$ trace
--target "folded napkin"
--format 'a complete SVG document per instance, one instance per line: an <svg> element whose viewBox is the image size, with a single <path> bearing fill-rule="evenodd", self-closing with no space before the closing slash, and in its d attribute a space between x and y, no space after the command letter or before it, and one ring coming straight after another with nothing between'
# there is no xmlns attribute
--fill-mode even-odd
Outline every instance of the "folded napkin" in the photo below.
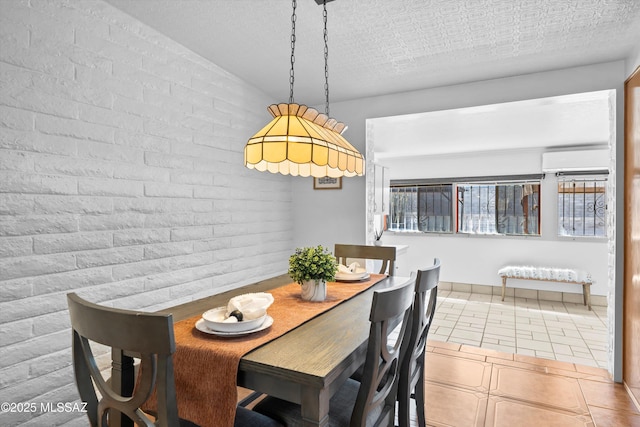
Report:
<svg viewBox="0 0 640 427"><path fill-rule="evenodd" d="M230 313L236 310L242 312L244 320L249 320L256 319L265 315L268 307L273 303L274 299L271 294L262 292L263 293L251 293L240 295L230 299L227 305L227 318Z"/></svg>
<svg viewBox="0 0 640 427"><path fill-rule="evenodd" d="M347 274L363 272L364 270L360 268L360 265L356 262L354 262L347 266L340 264L338 266L338 273L343 273Z"/></svg>

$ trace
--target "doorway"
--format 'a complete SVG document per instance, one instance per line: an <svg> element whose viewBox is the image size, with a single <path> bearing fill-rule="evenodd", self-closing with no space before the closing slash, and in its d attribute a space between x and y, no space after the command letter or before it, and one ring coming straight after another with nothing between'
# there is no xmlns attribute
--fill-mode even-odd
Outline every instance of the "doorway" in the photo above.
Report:
<svg viewBox="0 0 640 427"><path fill-rule="evenodd" d="M367 159L387 169L392 182L396 179L432 179L461 176L469 177L540 173L542 169L542 154L546 152L605 149L606 165L615 163L615 114L616 96L614 90L609 90L514 102L367 120ZM575 267L582 264L593 273L598 284L594 294L613 302L615 274L610 274L615 265L610 265L609 247L615 248L615 236L611 232L606 240L561 239L557 234L557 213L552 197L542 204L548 208L543 218L542 235L538 237L506 237L425 233L386 232L382 244L408 245L407 265L411 269L419 268L424 259L439 257L443 263L441 279L452 283L473 286L496 286L496 272L514 254L527 254L520 257L534 264ZM367 226L373 229L373 219L381 213L374 206L376 188L373 176L367 175ZM609 336L613 336L614 307L610 307L607 313ZM553 285L535 284L530 288L541 295L551 290ZM610 196L608 206L615 207L615 182L610 181L608 188ZM613 347L607 345L608 369L613 372ZM555 176L549 176L545 185L548 195L553 191ZM492 254L489 262L473 254ZM615 218L616 213L613 207L609 212L610 218Z"/></svg>

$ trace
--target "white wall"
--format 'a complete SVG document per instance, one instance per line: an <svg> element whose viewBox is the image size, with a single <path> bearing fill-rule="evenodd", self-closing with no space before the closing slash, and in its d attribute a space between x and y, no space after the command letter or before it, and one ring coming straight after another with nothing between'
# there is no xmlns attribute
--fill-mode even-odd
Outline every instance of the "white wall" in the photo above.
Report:
<svg viewBox="0 0 640 427"><path fill-rule="evenodd" d="M576 68L529 74L520 76L390 95L332 104L332 115L349 126L345 136L360 152L366 152L365 139L372 136L366 134L366 119L372 118L450 109L610 89L616 90L616 123L612 126L619 152L622 142L622 87L625 77L625 61L617 61ZM354 243L365 243L368 237L366 233L366 202L365 177L343 179L343 190L321 195L319 191L313 191L311 184L298 181L294 182L294 219L306 218L295 224L295 233L296 244L323 244L332 248L335 242ZM605 295L607 287L607 246L596 242L572 243L572 251L586 261L596 259L597 268L590 268L597 283L593 288L595 294ZM496 157L492 159L476 153L481 162L465 165L466 175L473 175L479 165L490 165L503 168L504 173L535 173L540 171L539 157L524 152L516 155L527 157L508 162L502 161L501 156L513 156L513 153L495 153ZM443 261L443 280L459 281L480 284L496 284L497 260L484 268L480 278L470 280L457 269L448 269ZM513 253L539 253L548 249L549 242L544 243L527 238L508 238L502 250ZM411 245L408 252L410 258L416 256L416 265L421 265L418 239L407 236L391 240L385 237L385 242ZM449 176L456 175L446 171L448 163L438 157L431 165L434 174ZM448 242L469 241L468 251L471 258L478 259L472 248L480 242L476 236L470 238L458 237ZM403 159L401 167L404 171L417 170L411 165L421 163L424 159ZM551 285L526 283L546 290ZM563 259L563 264L572 264L572 259ZM432 259L429 251L422 259ZM520 165L529 165L531 169L526 170ZM340 226L334 226L337 217Z"/></svg>
<svg viewBox="0 0 640 427"><path fill-rule="evenodd" d="M630 54L626 61L626 69L625 76L630 77L633 72L640 66L640 41L637 47L634 52Z"/></svg>
<svg viewBox="0 0 640 427"><path fill-rule="evenodd" d="M366 152L366 119L371 118L475 106L609 89L616 90L616 107L617 120L614 127L618 147L622 147L622 87L625 77L625 65L624 60L581 67L530 74L513 77L445 87L441 87L332 104L332 115L349 126L344 136L362 152ZM293 182L294 195L295 243L318 243L332 246L335 242L366 243L366 204L365 177L344 179L343 190L321 195L319 191L313 191L311 184L300 181ZM337 217L340 223L338 229L334 225ZM306 217L313 221L297 220Z"/></svg>
<svg viewBox="0 0 640 427"><path fill-rule="evenodd" d="M292 245L291 178L247 170L243 165L243 149L248 137L270 120L266 108L272 101L266 95L101 1L10 1L0 2L0 402L65 402L77 399L71 364L71 338L65 294L72 291L106 305L152 310L181 303L285 272ZM36 413L0 413L0 425L60 425L70 420L78 426L88 423L83 413Z"/></svg>

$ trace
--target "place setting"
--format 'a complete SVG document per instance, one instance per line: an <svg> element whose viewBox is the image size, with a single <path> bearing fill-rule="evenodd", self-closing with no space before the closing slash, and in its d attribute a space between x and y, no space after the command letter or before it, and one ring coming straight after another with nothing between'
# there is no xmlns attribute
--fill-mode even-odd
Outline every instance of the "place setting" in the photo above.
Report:
<svg viewBox="0 0 640 427"><path fill-rule="evenodd" d="M340 264L338 266L338 270L335 276L336 282L358 282L370 279L370 274L356 262L353 262L347 266Z"/></svg>
<svg viewBox="0 0 640 427"><path fill-rule="evenodd" d="M267 310L274 300L273 296L269 293L262 292L245 294L231 298L226 306L218 307L205 311L195 324L195 328L201 332L222 337L238 337L248 335L268 329L274 322L273 318L267 314Z"/></svg>

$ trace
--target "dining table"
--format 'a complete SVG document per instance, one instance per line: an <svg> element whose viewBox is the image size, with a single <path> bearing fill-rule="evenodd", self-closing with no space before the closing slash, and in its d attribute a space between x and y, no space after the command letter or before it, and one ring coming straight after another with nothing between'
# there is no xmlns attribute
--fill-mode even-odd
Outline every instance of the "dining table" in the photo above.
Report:
<svg viewBox="0 0 640 427"><path fill-rule="evenodd" d="M374 291L403 284L411 279L407 277L379 275L372 274L372 284L278 336L261 344L242 355L237 366L236 385L242 387L299 404L301 408L302 423L306 427L329 426L329 401L332 396L346 380L364 363L370 326L369 317ZM178 330L180 324L192 328L188 322L196 318L208 309L226 304L231 297L245 293L274 291L291 285L287 274L251 285L177 306L164 309L159 312L173 314L176 332L176 347L180 349L182 339L193 340L192 333L186 339ZM225 369L212 358L217 346L212 345L181 367L174 353L174 369L176 373L176 394L186 400L209 399L209 396L195 396L199 388L181 384L179 370L189 369L202 375L208 370ZM345 290L355 284L331 282L327 284L329 295L332 289ZM194 331L195 340L208 340L206 333L199 337ZM210 425L219 425L214 419ZM215 401L207 401L211 405L216 405Z"/></svg>

